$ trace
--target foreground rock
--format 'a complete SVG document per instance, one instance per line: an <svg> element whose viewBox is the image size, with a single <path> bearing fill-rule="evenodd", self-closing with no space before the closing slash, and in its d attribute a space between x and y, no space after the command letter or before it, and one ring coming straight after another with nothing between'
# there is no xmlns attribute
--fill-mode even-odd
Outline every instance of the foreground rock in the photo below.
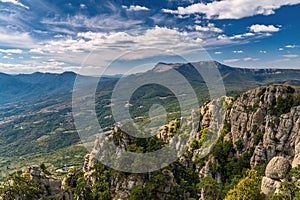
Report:
<svg viewBox="0 0 300 200"><path fill-rule="evenodd" d="M229 148L226 156L235 159L240 159L250 155L248 160L249 168L253 168L269 163L266 170L266 175L263 179L261 189L263 193L268 195L280 191L281 183L289 178L287 173L290 171L292 162L293 167L297 166L300 162L300 89L296 87L292 87L283 85L272 85L256 88L236 97L226 97L205 104L200 109L201 117L199 125L199 130L215 127L215 134L218 127L224 123L224 129L228 129L223 133L221 144L227 144ZM212 176L219 184L224 178L221 171L216 170L220 165L220 159L217 155L209 154L204 163L199 164L199 160L209 152L203 152L203 148L199 148L201 137L201 131L199 131L193 135L195 143L194 147L189 147L188 152L180 157L180 161L184 166L193 167L200 177ZM168 131L177 123L170 124L162 127L157 137L166 142L172 141L174 134ZM115 127L110 134L111 139L116 135L122 136L118 142L125 151L132 138L126 136ZM93 166L96 162L92 155L88 155L85 161L84 170L87 175L93 170ZM93 152L99 152L99 141L97 141ZM131 179L126 178L124 184L121 179L120 185L130 185L127 180ZM220 107L217 101L223 101L223 111L220 111ZM129 194L131 186L121 190L128 194ZM120 190L116 190L112 193L118 193ZM211 152L214 148L207 148ZM142 177L141 182L145 183ZM218 118L222 116L222 121ZM216 136L220 137L219 132ZM224 149L219 152L223 153Z"/></svg>
<svg viewBox="0 0 300 200"><path fill-rule="evenodd" d="M282 182L283 182L289 178L288 174L291 168L290 161L287 159L283 157L274 157L268 164L266 168L265 175L265 177L263 177L262 182L261 189L264 194L269 195L275 193L279 193L280 191L281 186Z"/></svg>
<svg viewBox="0 0 300 200"><path fill-rule="evenodd" d="M24 171L26 172L24 173L29 173L30 175L30 179L35 182L40 184L41 190L45 191L45 194L41 196L41 198L45 196L51 196L54 198L61 200L74 200L73 195L70 191L66 191L62 185L62 181L57 177L49 175L47 175L43 172L41 170L38 166L33 166Z"/></svg>

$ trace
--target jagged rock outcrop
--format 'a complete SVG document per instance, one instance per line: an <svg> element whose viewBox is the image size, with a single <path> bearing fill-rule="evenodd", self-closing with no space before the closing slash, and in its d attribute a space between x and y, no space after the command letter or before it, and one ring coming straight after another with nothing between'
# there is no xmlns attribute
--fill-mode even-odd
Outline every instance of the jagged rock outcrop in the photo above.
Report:
<svg viewBox="0 0 300 200"><path fill-rule="evenodd" d="M251 166L254 167L270 160L275 156L280 155L295 155L296 139L299 135L300 113L300 106L293 107L293 105L282 105L285 99L290 98L294 99L290 101L294 101L299 93L298 89L286 86L274 85L261 87L247 92L239 97L232 105L231 109L226 112L226 121L230 122L231 126L231 135L233 144L240 140L243 145L243 151L253 147L255 148L251 161ZM277 104L280 106L292 107L290 110L286 109L284 113L280 113L280 108L276 108ZM285 102L286 104L290 104L292 102Z"/></svg>
<svg viewBox="0 0 300 200"><path fill-rule="evenodd" d="M210 154L216 141L221 137L221 143L232 144L227 148L232 148L227 156L238 159L245 155L245 153L251 154L248 161L251 168L264 164L269 163L266 171L266 175L263 179L261 188L263 193L268 195L279 191L281 186L282 181L288 179L287 175L292 165L294 167L300 163L300 89L296 87L292 87L283 85L270 85L256 88L236 97L225 97L204 104L200 109L200 118L199 129L190 136L190 142L195 141L195 147L190 146L187 148L188 152L180 156L179 160L184 166L193 167L198 174L200 178L210 175L220 183L222 180L222 174L216 170L220 165L219 161L214 155ZM116 179L112 182L117 184L112 184L117 198L127 198L133 185L137 184L144 185L146 180L143 176L128 175L121 178ZM120 147L121 151L126 151L128 146L133 141L133 137L129 136L123 132L116 125L111 132L107 133L107 140L115 141ZM95 157L101 148L101 142L97 139L93 152L85 158L84 172L88 173L93 170L93 166L95 163ZM176 122L174 121L169 124L162 127L156 136L166 142L172 141L174 134L170 129L176 128ZM168 192L176 183L176 181L171 181L164 185L161 195ZM208 155L204 162L199 163L198 160ZM202 141L207 135L211 143ZM164 200L166 196L156 197ZM229 129L222 133L222 128ZM185 118L180 121L184 122Z"/></svg>
<svg viewBox="0 0 300 200"><path fill-rule="evenodd" d="M124 132L119 126L120 125L115 125L112 130L105 133L105 137L97 136L94 145L93 151L89 154L87 154L84 161L83 170L85 174L85 177L91 185L91 188L94 183L96 179L92 175L95 170L95 164L104 157L101 156L107 156L102 148L105 148L105 142L112 142L119 147L120 147L119 151L126 151L131 145L135 146L134 141L134 137ZM130 192L133 187L137 185L144 187L147 182L150 178L148 174L133 174L120 172L116 172L110 181L110 188L112 195L112 200L127 199L130 197ZM169 194L173 187L177 186L174 176L172 172L167 169L163 170L163 175L167 178L161 183L161 187L156 191L156 198L161 200L169 198ZM169 129L176 128L177 121L173 121L175 122L170 122L170 126L167 128L166 133L171 135L172 134ZM167 136L162 134L162 138L163 137ZM118 152L115 154L118 155ZM161 129L162 131L165 129Z"/></svg>
<svg viewBox="0 0 300 200"><path fill-rule="evenodd" d="M54 176L50 175L47 175L43 172L41 170L38 166L32 166L27 169L27 173L31 174L30 175L31 180L39 183L41 188L45 191L45 196L49 195L57 199L62 200L70 200L74 199L73 196L72 192L68 191L65 191L62 185L62 181L58 178Z"/></svg>

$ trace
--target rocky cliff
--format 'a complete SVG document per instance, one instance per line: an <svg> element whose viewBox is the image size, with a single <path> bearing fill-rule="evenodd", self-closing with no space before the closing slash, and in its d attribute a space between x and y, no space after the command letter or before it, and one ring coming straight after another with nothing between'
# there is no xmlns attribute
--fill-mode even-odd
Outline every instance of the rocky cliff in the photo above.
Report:
<svg viewBox="0 0 300 200"><path fill-rule="evenodd" d="M19 200L28 199L36 200L41 199L46 199L69 200L73 200L74 198L73 192L68 187L66 183L58 177L50 174L50 172L45 169L46 168L42 169L38 166L33 166L26 168L21 171L11 175L11 179L1 184L1 194L0 199L6 200L11 200L15 199Z"/></svg>
<svg viewBox="0 0 300 200"><path fill-rule="evenodd" d="M205 177L210 176L220 183L231 180L233 173L242 173L243 168L253 169L257 167L269 164L266 170L266 175L262 181L262 192L267 195L280 191L280 183L288 179L288 173L290 169L290 165L296 167L300 161L299 135L300 117L300 88L283 85L272 85L268 86L263 86L234 97L224 97L216 101L209 102L200 108L200 120L198 132L194 135L186 153L180 157L179 162L184 166L188 168L192 168L201 180ZM147 183L147 176L135 175L123 175L123 179L113 180L111 183L119 185L114 187L113 193L119 196L118 192L122 191L124 199L129 198L131 189L138 183L144 187ZM215 142L208 155L203 155L203 143L200 138L207 137L210 133L206 131L212 127L221 127L220 123L220 119L216 119L222 114L222 132L217 134L218 138ZM170 142L176 133L169 131L176 129L176 124L180 121L173 121L162 128L156 136L165 142ZM116 127L110 133L111 139L116 135L120 136L120 143L125 147L132 144L133 138L129 138ZM91 154L86 157L84 170L87 174L93 171L93 166L96 161ZM160 192L164 194L172 193L172 188L181 184L172 179L161 187L165 187ZM166 169L164 173L168 173L170 177L174 177L172 170ZM199 191L198 197L201 199L206 199L204 193ZM94 147L99 147L99 140L97 140ZM157 195L163 199L167 196ZM222 106L222 111L220 111L220 102Z"/></svg>
<svg viewBox="0 0 300 200"><path fill-rule="evenodd" d="M63 183L64 187L69 188L72 194L61 191L61 183L52 178L45 178L43 174L37 176L45 186L50 194L57 193L59 199L66 194L70 196L62 198L73 198L73 194L78 199L190 199L233 199L251 199L251 191L258 191L254 199L267 198L275 193L289 194L290 198L298 192L287 192L286 183L291 183L295 190L300 191L297 185L300 173L291 176L290 171L295 170L300 163L300 88L283 85L271 85L257 88L233 97L225 97L205 103L200 109L199 119L192 115L190 119L174 120L163 126L157 134L149 139L137 139L124 132L119 126L115 126L112 130L105 133L104 138L99 136L95 142L93 151L85 157L83 169L69 174ZM177 141L176 146L180 143L174 138L188 135L188 139L185 147L185 151L176 162L159 170L149 173L134 174L116 171L104 165L96 159L107 155L102 152L105 142L109 141L120 147L116 155L121 152L126 151L143 153L157 150L172 142ZM242 189L246 196L239 197L234 188L250 187L255 184L255 188ZM134 160L131 164L135 167L144 166ZM188 131L182 132L179 127L184 124ZM199 126L196 130L193 124L196 119ZM247 173L250 169L257 172ZM35 173L30 172L33 178Z"/></svg>

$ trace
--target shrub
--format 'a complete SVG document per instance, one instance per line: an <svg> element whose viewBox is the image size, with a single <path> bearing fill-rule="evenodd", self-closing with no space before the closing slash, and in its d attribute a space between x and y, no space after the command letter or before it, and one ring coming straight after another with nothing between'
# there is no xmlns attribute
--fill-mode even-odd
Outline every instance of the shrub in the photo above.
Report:
<svg viewBox="0 0 300 200"><path fill-rule="evenodd" d="M258 176L256 171L254 170L250 170L247 172L247 176L240 181L234 189L230 190L227 194L225 198L225 200L241 200L245 199L250 200L255 200L264 199L264 196L260 193L261 177Z"/></svg>
<svg viewBox="0 0 300 200"><path fill-rule="evenodd" d="M254 144L257 145L258 145L261 140L262 142L263 137L263 133L262 133L258 131L254 136Z"/></svg>
<svg viewBox="0 0 300 200"><path fill-rule="evenodd" d="M239 139L236 143L235 141L235 145L238 151L241 151L243 148L243 144Z"/></svg>

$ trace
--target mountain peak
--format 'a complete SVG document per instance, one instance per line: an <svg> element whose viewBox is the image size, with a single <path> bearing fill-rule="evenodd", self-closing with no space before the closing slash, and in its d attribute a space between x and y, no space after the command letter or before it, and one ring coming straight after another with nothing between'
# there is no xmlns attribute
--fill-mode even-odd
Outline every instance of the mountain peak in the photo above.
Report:
<svg viewBox="0 0 300 200"><path fill-rule="evenodd" d="M169 63L159 62L158 65L157 63L153 69L154 72L164 72L177 67L181 66L183 64L177 63Z"/></svg>
<svg viewBox="0 0 300 200"><path fill-rule="evenodd" d="M201 61L189 63L167 63L161 62L157 63L153 69L154 72L164 72L170 70L170 69L179 68L179 67L189 65L197 67L198 66L216 66L218 69L223 68L221 69L227 68L231 68L231 67L224 65L216 61L212 60L207 60L209 61Z"/></svg>

